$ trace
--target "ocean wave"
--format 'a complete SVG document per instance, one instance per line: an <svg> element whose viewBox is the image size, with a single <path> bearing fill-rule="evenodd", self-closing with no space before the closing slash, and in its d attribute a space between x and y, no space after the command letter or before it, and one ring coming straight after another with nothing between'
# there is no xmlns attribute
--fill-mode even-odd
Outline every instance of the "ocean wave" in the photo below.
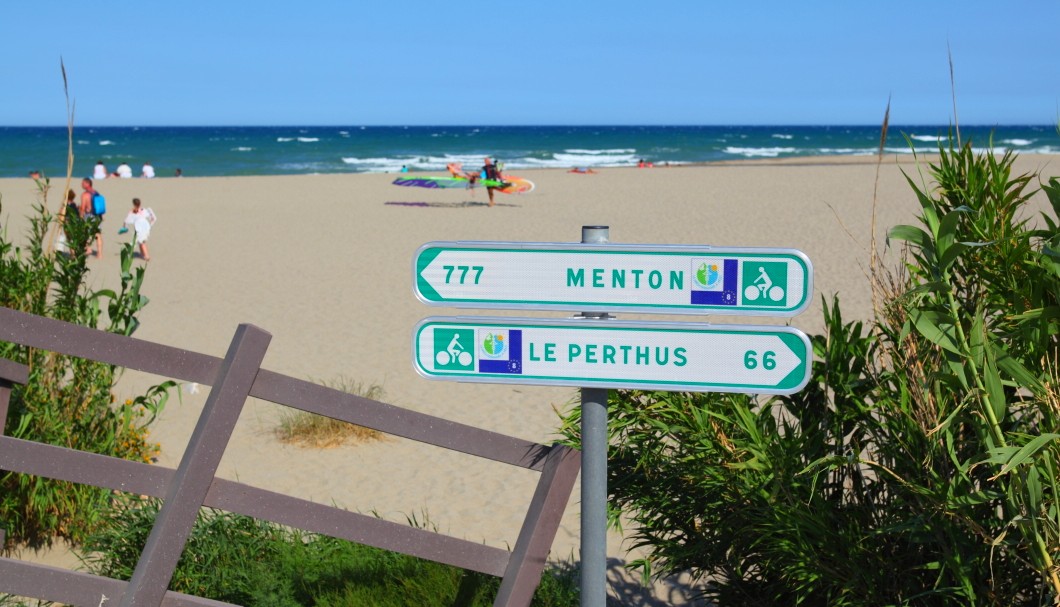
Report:
<svg viewBox="0 0 1060 607"><path fill-rule="evenodd" d="M949 134L933 136L927 135L911 135L910 138L915 141L936 143L940 142L944 143L949 140ZM1013 146L1017 146L1021 147L1031 145L1036 141L1024 138L1009 138L1000 141L997 143ZM933 151L937 152L937 149Z"/></svg>
<svg viewBox="0 0 1060 607"><path fill-rule="evenodd" d="M447 154L443 156L368 157L341 156L342 163L359 172L398 172L403 165L415 171L444 172L448 164L459 164L466 170L478 170L482 165L484 154ZM630 154L569 154L557 153L549 157L518 156L511 158L492 158L496 161L502 162L505 170L587 167L608 167L631 166L637 162L637 156Z"/></svg>
<svg viewBox="0 0 1060 607"><path fill-rule="evenodd" d="M389 173L400 171L402 166L423 170L429 168L412 162L413 159L391 158L386 157L378 158L369 158L341 157L342 162L355 168L357 172Z"/></svg>
<svg viewBox="0 0 1060 607"><path fill-rule="evenodd" d="M239 146L240 147L231 148L232 151L244 152L253 151L254 149L253 147Z"/></svg>
<svg viewBox="0 0 1060 607"><path fill-rule="evenodd" d="M632 154L636 153L636 149L630 148L622 148L620 149L602 149L598 150L584 149L566 149L562 151L568 154L589 155L598 155Z"/></svg>
<svg viewBox="0 0 1060 607"><path fill-rule="evenodd" d="M342 161L346 164L355 165L389 164L397 163L399 166L404 163L392 158L366 158L346 157L342 157Z"/></svg>
<svg viewBox="0 0 1060 607"><path fill-rule="evenodd" d="M1060 154L1060 146L1043 145L1035 148L1023 149L1018 150L1020 154ZM996 146L992 148L982 147L973 147L972 150L974 154L984 154L991 153L996 156L1001 156L1006 152L1007 148L999 147Z"/></svg>
<svg viewBox="0 0 1060 607"><path fill-rule="evenodd" d="M858 156L876 154L879 148L820 148L815 152L822 155L854 155Z"/></svg>
<svg viewBox="0 0 1060 607"><path fill-rule="evenodd" d="M98 142L98 145L103 146L115 145L117 144L113 141L109 140L102 140Z"/></svg>
<svg viewBox="0 0 1060 607"><path fill-rule="evenodd" d="M284 173L313 174L319 174L332 172L334 168L330 163L316 162L286 162L275 165Z"/></svg>
<svg viewBox="0 0 1060 607"><path fill-rule="evenodd" d="M794 136L790 134L781 134L777 133L779 134L772 134L771 137L774 138L778 139L789 140L793 139Z"/></svg>
<svg viewBox="0 0 1060 607"><path fill-rule="evenodd" d="M299 142L306 143L310 143L319 142L320 140L319 138L315 137L298 137L297 140Z"/></svg>
<svg viewBox="0 0 1060 607"><path fill-rule="evenodd" d="M884 151L888 153L905 154L938 154L938 147L915 147L911 148L908 146L899 146L897 147L885 147Z"/></svg>
<svg viewBox="0 0 1060 607"><path fill-rule="evenodd" d="M290 137L277 137L276 141L279 142L289 142L294 141L294 138Z"/></svg>
<svg viewBox="0 0 1060 607"><path fill-rule="evenodd" d="M943 141L947 139L948 135L909 135L910 139L917 141L926 142L936 142Z"/></svg>
<svg viewBox="0 0 1060 607"><path fill-rule="evenodd" d="M739 155L747 158L760 157L765 157L774 158L784 154L792 154L796 152L798 148L790 147L739 147L729 146L723 150L725 154Z"/></svg>
<svg viewBox="0 0 1060 607"><path fill-rule="evenodd" d="M91 142L87 140L78 140L75 142L79 145L89 145Z"/></svg>
<svg viewBox="0 0 1060 607"><path fill-rule="evenodd" d="M460 164L469 169L481 167L484 160L485 154L479 154L446 154L442 156L430 156L417 158L417 165L433 170L438 169L444 169L448 164L455 163ZM492 158L495 160L499 160L510 166L511 159L503 158Z"/></svg>
<svg viewBox="0 0 1060 607"><path fill-rule="evenodd" d="M621 166L635 164L638 159L634 154L634 150L620 150L624 153L596 154L559 153L553 154L553 158L544 162L543 166L562 167L597 166L601 167L608 166Z"/></svg>

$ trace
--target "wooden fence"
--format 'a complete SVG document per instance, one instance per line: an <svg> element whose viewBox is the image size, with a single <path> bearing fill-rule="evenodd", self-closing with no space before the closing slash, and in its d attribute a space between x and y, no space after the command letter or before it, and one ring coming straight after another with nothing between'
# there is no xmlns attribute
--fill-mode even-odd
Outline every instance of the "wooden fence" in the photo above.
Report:
<svg viewBox="0 0 1060 607"><path fill-rule="evenodd" d="M548 555L580 467L579 452L561 445L547 446L393 406L259 368L272 335L252 325L240 324L224 359L0 308L0 340L137 370L177 380L213 386L179 466L176 470L2 436L12 385L28 381L29 368L0 358L0 469L162 498L163 503L130 582L0 557L0 592L78 606L98 607L105 596L112 606L218 606L226 603L166 591L201 506L207 506L503 578L494 606L527 606L542 576ZM513 550L504 550L214 477L247 396L254 397L440 447L537 471L541 474Z"/></svg>

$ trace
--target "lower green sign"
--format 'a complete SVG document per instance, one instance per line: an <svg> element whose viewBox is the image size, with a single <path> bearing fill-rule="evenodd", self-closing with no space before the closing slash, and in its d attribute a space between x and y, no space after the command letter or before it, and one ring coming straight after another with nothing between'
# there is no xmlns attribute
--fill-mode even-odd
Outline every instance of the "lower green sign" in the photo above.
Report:
<svg viewBox="0 0 1060 607"><path fill-rule="evenodd" d="M632 322L609 320L549 320L502 318L437 317L425 319L416 326L413 337L414 366L421 375L429 379L469 382L695 391L786 394L800 391L809 380L812 346L804 333L792 327Z"/></svg>

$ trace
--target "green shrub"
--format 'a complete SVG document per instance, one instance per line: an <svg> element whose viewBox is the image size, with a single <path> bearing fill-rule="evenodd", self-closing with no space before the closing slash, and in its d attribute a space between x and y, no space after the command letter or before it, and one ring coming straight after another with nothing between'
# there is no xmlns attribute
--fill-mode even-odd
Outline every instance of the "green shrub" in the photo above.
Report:
<svg viewBox="0 0 1060 607"><path fill-rule="evenodd" d="M134 399L116 404L113 389L119 370L109 365L0 341L0 356L30 366L29 383L14 388L4 434L22 439L138 461L151 461L159 446L148 441L148 427L164 405L172 382L165 382ZM40 182L42 198L30 220L25 249L11 244L5 231L0 231L0 306L125 335L131 334L138 325L136 315L148 301L140 292L145 268L133 268L132 244L128 244L121 250L121 286L119 290L90 290L85 284L89 272L84 247L99 229L98 224L73 219L62 226L69 242L69 254L50 252L49 235L61 227L46 207L47 182ZM8 542L38 546L50 544L56 536L78 541L96 524L110 497L109 490L7 472L0 474L0 523L8 532Z"/></svg>
<svg viewBox="0 0 1060 607"><path fill-rule="evenodd" d="M200 512L169 589L208 598L256 607L343 606L403 607L407 605L438 606L490 606L500 585L498 578L325 536L293 530L241 515L205 508ZM130 579L161 503L156 500L130 501L117 505L106 517L108 522L85 542L85 564L92 573L119 579ZM560 567L546 573L532 604L538 607L563 607L577 605L577 580L572 568Z"/></svg>
<svg viewBox="0 0 1060 607"><path fill-rule="evenodd" d="M838 298L824 305L825 334L812 336L815 358L810 385L798 394L760 399L739 395L617 391L610 396L609 489L613 521L623 512L632 522L632 543L648 552L638 564L647 576L689 571L704 582L705 593L721 605L1051 605L1060 595L1057 561L1060 556L1060 396L1057 391L1057 334L1060 329L1060 182L1054 178L1042 186L1053 208L1034 230L1020 213L1036 190L1033 175L1012 175L1013 155L976 154L969 145L941 150L938 163L929 165L931 188L908 181L921 205L920 226L892 227L889 237L909 244L905 264L893 273L875 267L872 279L880 309L870 326L842 321ZM580 418L576 410L564 419L562 433L577 446Z"/></svg>

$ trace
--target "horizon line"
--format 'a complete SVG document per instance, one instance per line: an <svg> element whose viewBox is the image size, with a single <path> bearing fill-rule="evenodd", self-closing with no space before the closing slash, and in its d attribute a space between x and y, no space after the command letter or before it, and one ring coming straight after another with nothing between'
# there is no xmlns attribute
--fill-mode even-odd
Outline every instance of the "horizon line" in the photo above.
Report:
<svg viewBox="0 0 1060 607"><path fill-rule="evenodd" d="M765 128L780 127L805 127L822 128L866 127L881 128L881 124L869 123L824 123L820 124L804 123L682 123L664 124L660 123L628 124L570 124L566 123L544 124L353 124L295 124L221 124L149 124L133 125L99 124L73 125L73 129L82 128L359 128L556 128L634 128L745 127ZM966 123L960 127L1057 127L1055 123ZM934 123L891 123L889 128L902 127L940 127L953 128L959 125ZM69 128L66 124L48 124L24 125L10 124L0 126L0 128Z"/></svg>

